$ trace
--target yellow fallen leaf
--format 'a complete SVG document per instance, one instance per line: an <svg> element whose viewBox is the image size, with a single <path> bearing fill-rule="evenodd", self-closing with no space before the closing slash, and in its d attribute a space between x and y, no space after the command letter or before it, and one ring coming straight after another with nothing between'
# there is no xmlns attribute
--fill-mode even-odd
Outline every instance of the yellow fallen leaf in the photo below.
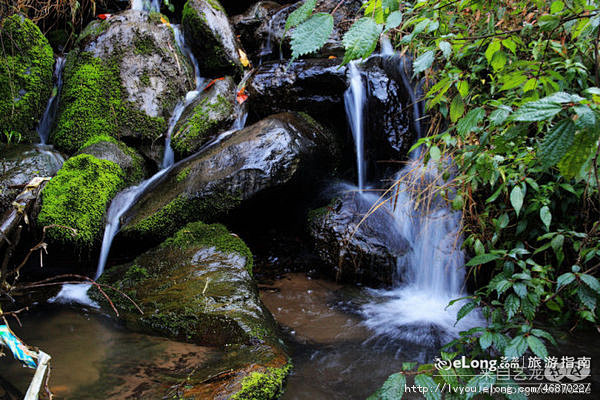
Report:
<svg viewBox="0 0 600 400"><path fill-rule="evenodd" d="M163 24L169 26L170 28L170 22L167 20L162 16L161 15L160 20Z"/></svg>
<svg viewBox="0 0 600 400"><path fill-rule="evenodd" d="M238 50L239 54L240 58L239 58L241 63L243 66L244 67L248 67L250 63L246 54L243 50L239 49Z"/></svg>

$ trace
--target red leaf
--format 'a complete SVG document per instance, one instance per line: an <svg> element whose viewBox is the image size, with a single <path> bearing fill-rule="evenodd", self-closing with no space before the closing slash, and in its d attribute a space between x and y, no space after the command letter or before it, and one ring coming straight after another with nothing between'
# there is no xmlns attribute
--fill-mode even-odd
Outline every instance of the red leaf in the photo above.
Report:
<svg viewBox="0 0 600 400"><path fill-rule="evenodd" d="M97 19L98 18L102 20L105 20L111 17L113 15L108 13L106 14L101 14L97 15Z"/></svg>
<svg viewBox="0 0 600 400"><path fill-rule="evenodd" d="M224 77L220 77L212 80L204 87L203 91L205 91L215 84L216 82L220 80L224 80L225 79Z"/></svg>
<svg viewBox="0 0 600 400"><path fill-rule="evenodd" d="M236 99L239 104L243 104L248 98L249 97L245 92L245 86L243 87L238 92L236 98Z"/></svg>

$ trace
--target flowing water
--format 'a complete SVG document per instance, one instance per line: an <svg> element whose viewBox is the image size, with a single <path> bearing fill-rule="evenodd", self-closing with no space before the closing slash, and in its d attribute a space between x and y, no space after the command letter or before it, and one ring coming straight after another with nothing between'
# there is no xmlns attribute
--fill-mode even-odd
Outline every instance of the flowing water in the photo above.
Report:
<svg viewBox="0 0 600 400"><path fill-rule="evenodd" d="M356 157L357 173L357 180L358 188L361 192L364 188L366 177L366 163L364 155L364 113L366 102L366 92L360 71L357 66L356 62L349 63L350 82L348 90L344 93L345 110L354 140Z"/></svg>
<svg viewBox="0 0 600 400"><path fill-rule="evenodd" d="M153 12L160 12L160 1L162 0L131 0L131 9L140 11Z"/></svg>
<svg viewBox="0 0 600 400"><path fill-rule="evenodd" d="M62 56L58 56L55 63L54 76L55 83L53 89L52 95L48 101L46 108L37 128L37 132L40 138L40 144L46 146L49 136L56 114L61 91L62 91L63 77L63 71L65 63L65 57Z"/></svg>

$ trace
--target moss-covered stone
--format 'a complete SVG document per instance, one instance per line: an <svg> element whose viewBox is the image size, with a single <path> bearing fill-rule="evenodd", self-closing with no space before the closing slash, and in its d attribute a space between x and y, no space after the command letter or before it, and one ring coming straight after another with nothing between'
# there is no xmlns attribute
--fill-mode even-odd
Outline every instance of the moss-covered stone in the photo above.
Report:
<svg viewBox="0 0 600 400"><path fill-rule="evenodd" d="M102 276L101 281L109 284L129 295L144 311L143 315L139 314L131 302L116 293L113 299L127 325L131 328L205 345L248 344L256 340L277 342L272 317L262 305L250 273L252 258L251 253L242 240L232 235L222 225L208 225L199 222L189 224L160 246L136 258L133 263L112 268ZM102 296L96 292L93 296L100 301Z"/></svg>
<svg viewBox="0 0 600 400"><path fill-rule="evenodd" d="M101 160L107 160L115 163L120 166L124 173L126 184L131 185L138 183L146 176L146 172L144 159L132 148L110 136L101 135L92 137L83 144L77 154L89 154Z"/></svg>
<svg viewBox="0 0 600 400"><path fill-rule="evenodd" d="M73 237L70 231L59 227L50 229L47 234L50 238L66 244L73 244L89 248L93 246L100 238L103 226L103 217L108 204L112 198L125 184L125 178L122 169L113 162L99 159L87 154L82 154L68 159L52 180L47 184L42 193L42 206L38 219L40 226L45 226L55 224L70 227L77 230L77 235Z"/></svg>
<svg viewBox="0 0 600 400"><path fill-rule="evenodd" d="M269 400L278 398L283 392L284 381L293 366L289 363L282 368L269 368L264 372L253 372L242 380L242 386L241 390L234 394L231 398L231 400Z"/></svg>
<svg viewBox="0 0 600 400"><path fill-rule="evenodd" d="M121 82L118 57L108 60L104 60L94 57L88 52L73 52L69 54L65 68L65 82L61 99L57 126L52 135L52 141L59 148L70 153L76 152L88 140L97 136L110 136L114 137L125 130L133 130L150 139L154 139L162 134L167 127L163 117L150 117L125 100Z"/></svg>
<svg viewBox="0 0 600 400"><path fill-rule="evenodd" d="M0 49L0 136L4 139L7 135L20 136L23 141L34 142L38 140L35 128L45 109L46 104L52 92L53 83L52 79L54 59L52 49L47 40L36 25L28 19L19 15L13 15L0 21L0 41L2 45Z"/></svg>

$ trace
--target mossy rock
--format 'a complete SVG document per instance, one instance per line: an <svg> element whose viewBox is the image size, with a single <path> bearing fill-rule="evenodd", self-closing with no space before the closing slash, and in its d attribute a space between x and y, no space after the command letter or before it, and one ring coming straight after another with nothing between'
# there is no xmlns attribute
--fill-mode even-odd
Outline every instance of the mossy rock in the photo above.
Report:
<svg viewBox="0 0 600 400"><path fill-rule="evenodd" d="M80 35L75 49L68 54L64 74L64 86L57 119L57 125L51 136L51 140L59 148L72 154L79 150L86 141L97 136L110 136L124 141L139 150L155 142L167 130L167 123L176 105L193 86L193 68L176 43L174 33L171 27L143 13L133 10L128 10L105 21L93 21Z"/></svg>
<svg viewBox="0 0 600 400"><path fill-rule="evenodd" d="M239 45L224 9L218 0L188 0L183 8L182 21L183 29L191 49L198 59L200 69L205 76L216 77L226 74L241 75L242 68L239 58Z"/></svg>
<svg viewBox="0 0 600 400"><path fill-rule="evenodd" d="M230 128L238 116L240 110L236 102L236 86L231 76L215 80L210 88L206 90L188 107L175 127L171 144L177 156L184 157L197 151L207 142L221 132Z"/></svg>
<svg viewBox="0 0 600 400"><path fill-rule="evenodd" d="M126 177L121 167L112 161L102 160L88 154L81 154L67 160L57 174L46 186L42 192L42 206L38 219L39 226L59 225L76 229L77 233L75 237L70 230L60 227L51 228L48 232L49 238L65 245L74 245L79 248L91 248L97 244L101 238L103 227L103 218L109 203L116 193L126 185Z"/></svg>
<svg viewBox="0 0 600 400"><path fill-rule="evenodd" d="M35 142L40 141L36 132L36 127L45 109L46 104L51 95L53 86L53 67L54 61L52 49L47 40L36 25L31 20L19 15L13 15L0 21L0 40L2 47L0 54L0 140L5 140L7 135L13 135L13 139L19 136L23 142Z"/></svg>
<svg viewBox="0 0 600 400"><path fill-rule="evenodd" d="M252 255L242 240L231 234L221 225L208 225L200 222L187 225L163 244L137 257L133 263L111 268L101 278L101 282L111 285L129 295L145 313L141 316L132 303L116 292L112 297L123 320L132 329L203 345L249 344L262 341L278 343L273 318L261 303L256 286L251 275ZM94 291L93 297L102 302L101 295Z"/></svg>

